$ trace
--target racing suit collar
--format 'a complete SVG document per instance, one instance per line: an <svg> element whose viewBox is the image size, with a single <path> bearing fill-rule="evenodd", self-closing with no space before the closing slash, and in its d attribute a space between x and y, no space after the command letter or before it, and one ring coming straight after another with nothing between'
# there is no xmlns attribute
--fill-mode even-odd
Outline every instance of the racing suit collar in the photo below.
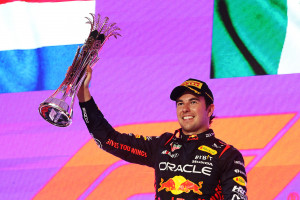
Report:
<svg viewBox="0 0 300 200"><path fill-rule="evenodd" d="M179 138L184 141L189 141L202 140L210 138L214 138L214 134L215 135L212 129L210 129L204 132L200 133L196 135L187 135L183 134L181 127L179 130L178 128L165 144L165 146L171 142L174 138L178 138L177 135L179 132Z"/></svg>
<svg viewBox="0 0 300 200"><path fill-rule="evenodd" d="M215 134L214 133L212 129L210 129L201 133L194 135L187 135L183 134L182 129L178 129L180 130L176 130L180 133L180 138L185 141L201 140L206 139L213 137L214 137ZM176 132L175 133L176 135Z"/></svg>

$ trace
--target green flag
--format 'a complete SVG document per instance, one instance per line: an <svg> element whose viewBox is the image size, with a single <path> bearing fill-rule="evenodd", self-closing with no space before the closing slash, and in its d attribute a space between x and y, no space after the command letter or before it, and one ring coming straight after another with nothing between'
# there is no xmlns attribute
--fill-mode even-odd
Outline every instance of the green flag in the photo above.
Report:
<svg viewBox="0 0 300 200"><path fill-rule="evenodd" d="M213 30L212 49L211 78L219 78L238 77L258 75L294 73L300 73L299 60L300 55L299 46L296 41L300 41L300 34L296 34L299 30L300 20L295 20L300 13L300 4L295 0L215 0L214 9Z"/></svg>

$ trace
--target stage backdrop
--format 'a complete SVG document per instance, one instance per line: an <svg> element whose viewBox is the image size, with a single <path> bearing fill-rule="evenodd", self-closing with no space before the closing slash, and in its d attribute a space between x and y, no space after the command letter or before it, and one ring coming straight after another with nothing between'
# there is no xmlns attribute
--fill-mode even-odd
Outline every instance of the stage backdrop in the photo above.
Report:
<svg viewBox="0 0 300 200"><path fill-rule="evenodd" d="M125 162L100 150L92 139L81 117L81 113L77 100L74 107L73 123L67 128L56 127L43 120L38 113L38 107L41 102L51 95L63 80L67 69L71 64L77 48L88 36L89 26L85 22L91 11L110 17L110 22L116 22L121 29L121 37L117 39L110 38L100 53L101 59L95 67L90 88L96 102L110 123L120 132L155 136L167 131L172 132L179 127L176 118L175 104L169 98L171 90L188 78L202 79L209 84L215 96L216 118L212 125L217 137L238 148L244 156L248 178L248 199L263 200L299 199L300 189L300 159L298 143L300 136L300 97L299 52L300 43L299 22L300 4L295 0L258 1L219 0L213 1L201 0L179 1L139 0L123 1L71 1L30 0L24 1L0 0L0 11L0 159L0 199L58 199L149 200L154 198L154 171L150 168Z"/></svg>

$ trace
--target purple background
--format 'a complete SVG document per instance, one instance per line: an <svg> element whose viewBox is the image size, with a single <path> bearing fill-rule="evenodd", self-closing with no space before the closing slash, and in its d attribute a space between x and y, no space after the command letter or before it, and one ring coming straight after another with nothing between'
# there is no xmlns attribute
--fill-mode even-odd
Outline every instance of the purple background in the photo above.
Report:
<svg viewBox="0 0 300 200"><path fill-rule="evenodd" d="M300 74L286 75L275 75L220 79L209 80L212 28L213 1L200 0L182 1L135 1L96 1L96 10L104 16L109 16L111 21L116 22L121 29L122 36L116 40L112 38L105 44L103 49L100 53L101 59L94 68L93 79L91 85L91 92L100 109L113 126L137 123L169 121L176 121L175 105L169 98L170 93L173 88L189 78L195 78L207 81L215 96L215 114L219 117L225 117L296 112L300 112L299 98ZM58 128L48 123L41 118L38 112L38 105L55 91L41 91L24 93L0 94L0 199L31 199L48 181L90 138L81 116L77 100L74 107L74 115L72 125L66 128ZM291 184L299 182L299 176Z"/></svg>

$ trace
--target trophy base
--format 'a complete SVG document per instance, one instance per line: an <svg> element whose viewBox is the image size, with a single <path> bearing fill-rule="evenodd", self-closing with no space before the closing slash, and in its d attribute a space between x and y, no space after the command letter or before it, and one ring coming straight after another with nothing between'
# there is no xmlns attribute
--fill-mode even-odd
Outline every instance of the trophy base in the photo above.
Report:
<svg viewBox="0 0 300 200"><path fill-rule="evenodd" d="M67 103L59 99L58 99L51 97L40 104L39 108L39 112L42 117L47 121L52 124L59 127L65 127L69 126L72 122L72 117L67 111L69 107Z"/></svg>

